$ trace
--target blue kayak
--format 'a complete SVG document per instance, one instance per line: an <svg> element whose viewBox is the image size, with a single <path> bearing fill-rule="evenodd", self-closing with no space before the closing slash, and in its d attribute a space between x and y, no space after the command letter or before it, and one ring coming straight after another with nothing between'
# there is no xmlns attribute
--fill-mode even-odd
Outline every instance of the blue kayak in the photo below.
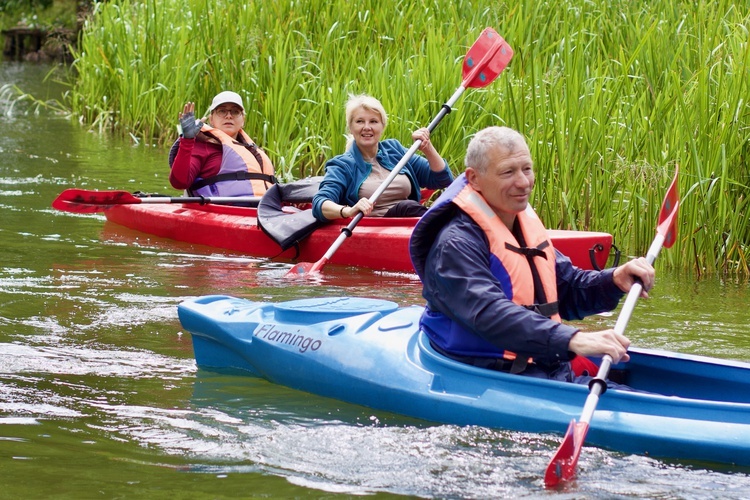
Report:
<svg viewBox="0 0 750 500"><path fill-rule="evenodd" d="M588 391L587 386L532 378L473 367L448 359L432 349L425 335L418 330L422 307L401 308L391 301L348 297L317 298L271 303L215 295L186 300L177 308L181 324L192 336L196 361L200 368L263 377L269 381L306 392L439 423L482 426L537 433L564 433L572 419L579 419ZM585 443L617 451L692 462L699 461L750 466L750 364L671 352L630 348L631 362L612 366L620 381L642 392L609 390L600 398Z"/></svg>

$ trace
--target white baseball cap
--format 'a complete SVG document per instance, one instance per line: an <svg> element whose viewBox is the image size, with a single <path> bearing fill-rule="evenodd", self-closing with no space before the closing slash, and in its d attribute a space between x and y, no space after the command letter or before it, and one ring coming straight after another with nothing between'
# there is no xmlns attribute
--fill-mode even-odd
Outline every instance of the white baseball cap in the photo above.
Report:
<svg viewBox="0 0 750 500"><path fill-rule="evenodd" d="M215 96L209 109L209 112L211 112L217 107L222 104L228 103L232 103L238 105L244 112L244 108L243 104L242 99L239 94L231 91L223 91Z"/></svg>

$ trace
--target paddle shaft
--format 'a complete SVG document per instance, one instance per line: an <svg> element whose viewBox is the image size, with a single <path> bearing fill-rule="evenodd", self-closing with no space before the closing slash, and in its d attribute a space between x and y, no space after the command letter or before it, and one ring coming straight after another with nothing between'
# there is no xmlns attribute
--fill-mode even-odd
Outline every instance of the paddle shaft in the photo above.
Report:
<svg viewBox="0 0 750 500"><path fill-rule="evenodd" d="M146 197L138 198L141 203L152 203L156 204L163 203L189 203L212 204L225 204L248 203L256 203L260 201L261 197L249 196L239 196L237 197Z"/></svg>
<svg viewBox="0 0 750 500"><path fill-rule="evenodd" d="M363 212L358 212L346 227L342 229L342 232L320 260L311 268L311 272L318 271L334 254L347 238L351 236L353 231L364 216ZM374 205L376 201L400 172L406 164L417 151L423 141L417 139L387 177L370 197L369 201ZM427 127L431 133L448 113L452 110L452 107L465 90L466 87L462 84L454 93L448 101L442 106L440 111L432 120Z"/></svg>
<svg viewBox="0 0 750 500"><path fill-rule="evenodd" d="M130 192L121 190L113 191L105 191L87 190L76 188L71 188L63 191L52 203L52 207L64 211L78 213L86 213L101 212L118 205L151 204L187 203L212 204L239 204L258 203L262 198L255 196L219 197L191 196L176 197L160 196L138 196Z"/></svg>
<svg viewBox="0 0 750 500"><path fill-rule="evenodd" d="M595 379L597 383L592 384L591 388L583 409L579 422L588 425L592 418L600 396L604 390L613 359L610 355L604 355L599 369ZM622 309L618 317L614 330L619 335L624 334L627 325L643 288L641 281L636 281L629 291ZM646 259L649 264L653 264L661 249L665 240L665 236L658 231L646 255Z"/></svg>

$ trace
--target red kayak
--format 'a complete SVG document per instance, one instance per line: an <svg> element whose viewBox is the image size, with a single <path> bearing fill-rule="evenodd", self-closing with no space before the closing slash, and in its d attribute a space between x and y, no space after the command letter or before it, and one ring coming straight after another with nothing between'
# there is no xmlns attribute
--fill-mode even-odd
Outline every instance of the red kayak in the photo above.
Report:
<svg viewBox="0 0 750 500"><path fill-rule="evenodd" d="M93 191L73 188L65 190L52 203L53 208L74 213L90 213L103 212L108 220L131 229L164 238L225 249L257 257L302 262L316 262L328 251L350 222L346 218L324 224L314 219L309 208L312 197L317 191L321 177L312 177L285 184L275 184L260 198L171 197L121 191ZM400 272L414 272L408 250L409 240L417 218L398 218L364 217L329 261L334 264ZM605 267L612 247L612 235L600 232L549 230L553 245L570 258L575 265L584 269L601 269ZM615 247L615 266L620 254Z"/></svg>
<svg viewBox="0 0 750 500"><path fill-rule="evenodd" d="M108 220L123 226L159 237L231 250L253 256L293 261L317 261L329 248L346 225L347 220L333 221L316 229L297 244L285 250L257 225L257 208L210 204L128 204L111 206L103 212ZM417 218L376 218L366 217L360 222L353 234L331 259L331 264L364 267L379 270L413 272L408 250L408 242ZM581 231L549 230L553 245L570 258L576 266L587 269L604 268L612 246L612 237L609 233Z"/></svg>

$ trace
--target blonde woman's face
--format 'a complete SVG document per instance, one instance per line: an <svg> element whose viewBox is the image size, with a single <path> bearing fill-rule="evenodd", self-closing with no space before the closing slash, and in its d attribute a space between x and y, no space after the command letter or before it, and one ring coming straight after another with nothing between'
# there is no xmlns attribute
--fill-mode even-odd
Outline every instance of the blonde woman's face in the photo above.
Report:
<svg viewBox="0 0 750 500"><path fill-rule="evenodd" d="M375 111L359 108L353 112L350 125L350 130L355 142L360 150L369 150L376 147L383 133L384 127L380 114Z"/></svg>

